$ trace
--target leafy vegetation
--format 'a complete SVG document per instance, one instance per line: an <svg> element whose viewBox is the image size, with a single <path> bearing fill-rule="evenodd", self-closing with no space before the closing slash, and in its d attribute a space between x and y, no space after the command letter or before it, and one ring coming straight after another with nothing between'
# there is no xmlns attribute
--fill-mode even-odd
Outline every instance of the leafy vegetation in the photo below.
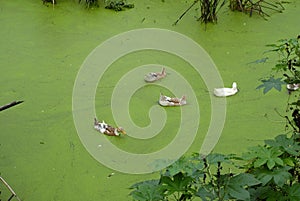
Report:
<svg viewBox="0 0 300 201"><path fill-rule="evenodd" d="M297 101L288 102L289 110L291 113L292 121L288 115L283 117L287 120L286 128L289 129L288 134L281 134L272 139L265 140L263 145L258 145L250 148L239 156L234 154L227 155L211 153L206 156L202 156L198 154L183 157L168 167L160 173L160 179L144 181L135 184L130 187L132 190L130 194L134 200L145 201L166 201L170 200L185 201L192 200L197 197L204 201L211 201L215 200L222 201L232 200L257 201L296 201L300 200L300 111L300 103L299 96L295 96ZM265 94L273 88L280 91L283 84L300 84L300 74L299 70L300 62L300 50L299 43L300 35L296 38L287 40L281 40L276 44L266 45L272 48L269 52L275 52L279 54L279 59L273 70L282 72L282 78L275 78L272 74L269 79L264 79L258 89L263 88Z"/></svg>
<svg viewBox="0 0 300 201"><path fill-rule="evenodd" d="M276 52L279 58L276 65L272 69L274 73L282 73L280 77L275 79L273 74L268 78L262 80L263 84L257 87L259 89L264 87L264 93L268 92L273 87L279 91L281 90L281 85L286 84L291 84L291 85L300 83L300 43L299 45L300 34L297 38L287 39L282 39L277 42L278 43L266 45L271 49L266 52Z"/></svg>
<svg viewBox="0 0 300 201"><path fill-rule="evenodd" d="M300 34L296 38L286 39L280 39L277 43L266 45L271 49L266 52L276 53L278 55L278 59L276 65L272 69L272 75L268 78L263 79L261 85L256 88L258 89L263 88L263 92L266 93L274 88L280 91L283 85L287 86L289 91L290 96L287 103L287 112L289 112L289 115L282 116L287 120L289 127L293 128L294 132L299 132L300 128L300 115L299 111L300 104L299 95L300 95L297 91L300 85L300 46L299 42L300 38ZM280 74L279 78L274 78L277 73ZM291 117L294 120L290 120Z"/></svg>
<svg viewBox="0 0 300 201"><path fill-rule="evenodd" d="M295 134L291 136L283 135L278 135L275 139L265 140L265 144L252 147L245 153L240 156L232 155L225 155L213 153L203 157L198 154L194 154L190 156L183 157L167 168L160 174L160 178L156 180L149 180L137 183L131 186L132 191L130 194L134 200L145 201L173 200L182 201L192 200L197 197L204 201L219 200L277 200L300 200L300 179L299 175L300 171L300 142L299 134ZM225 172L224 168L230 166L240 171L234 173L230 169Z"/></svg>
<svg viewBox="0 0 300 201"><path fill-rule="evenodd" d="M107 0L105 1L106 5L105 8L107 9L111 9L117 11L122 11L126 9L134 8L134 4L130 4L125 0Z"/></svg>
<svg viewBox="0 0 300 201"><path fill-rule="evenodd" d="M107 9L111 9L117 11L122 11L126 9L134 8L134 4L130 4L125 0L104 0L106 10ZM98 0L78 0L78 3L85 3L86 7L88 8L95 7L99 7L99 5ZM46 5L49 3L53 4L53 6L57 3L56 0L42 0L44 5L45 3Z"/></svg>

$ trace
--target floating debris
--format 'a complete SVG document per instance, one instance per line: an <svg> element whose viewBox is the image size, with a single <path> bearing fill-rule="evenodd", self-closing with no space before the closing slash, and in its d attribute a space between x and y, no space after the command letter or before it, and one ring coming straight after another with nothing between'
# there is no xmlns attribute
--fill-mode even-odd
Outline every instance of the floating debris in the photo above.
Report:
<svg viewBox="0 0 300 201"><path fill-rule="evenodd" d="M10 103L2 106L0 107L0 111L2 111L14 106L15 106L24 102L25 101L14 101Z"/></svg>

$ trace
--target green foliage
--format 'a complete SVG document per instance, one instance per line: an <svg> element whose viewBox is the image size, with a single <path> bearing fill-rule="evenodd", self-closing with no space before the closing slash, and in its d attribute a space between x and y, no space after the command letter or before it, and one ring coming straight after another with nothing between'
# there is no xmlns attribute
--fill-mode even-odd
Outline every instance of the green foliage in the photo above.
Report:
<svg viewBox="0 0 300 201"><path fill-rule="evenodd" d="M283 185L287 183L291 177L291 175L288 171L292 168L285 166L287 167L275 168L273 170L267 169L259 169L255 171L256 178L261 182L263 186L267 185L270 182L272 182L279 187L283 187Z"/></svg>
<svg viewBox="0 0 300 201"><path fill-rule="evenodd" d="M300 147L298 140L297 142L294 136L290 138L289 138L285 135L279 135L274 138L276 139L269 140L265 140L265 144L278 149L285 153L285 157L290 156L294 157L299 155Z"/></svg>
<svg viewBox="0 0 300 201"><path fill-rule="evenodd" d="M145 181L138 183L135 184L130 187L132 189L137 189L133 191L130 194L134 200L145 201L160 201L164 200L163 196L164 190L159 184L159 180L147 180L149 181Z"/></svg>
<svg viewBox="0 0 300 201"><path fill-rule="evenodd" d="M283 166L283 162L280 157L282 154L282 153L278 147L270 147L262 146L258 146L256 147L249 148L250 151L244 154L243 157L245 159L251 161L251 164L253 164L253 168L259 168L263 166L265 166L270 170L271 170L277 165Z"/></svg>
<svg viewBox="0 0 300 201"><path fill-rule="evenodd" d="M276 65L271 69L274 71L283 73L281 77L284 77L284 82L288 84L296 84L300 83L300 68L299 70L300 64L300 43L299 45L300 34L297 38L287 39L282 39L280 40L276 43L267 45L267 47L272 48L266 52L274 52L278 54L279 58ZM274 79L271 81L276 81L278 86L280 78L276 79L272 78Z"/></svg>
<svg viewBox="0 0 300 201"><path fill-rule="evenodd" d="M228 184L227 189L229 195L234 198L240 200L249 200L250 198L250 194L246 188L245 190L245 186L248 187L255 186L261 183L259 180L254 177L255 176L250 174L244 173L240 173L242 174L239 174L234 177L232 177Z"/></svg>
<svg viewBox="0 0 300 201"><path fill-rule="evenodd" d="M264 88L263 92L266 93L274 88L281 92L281 85L286 85L288 89L289 94L295 92L300 86L300 46L299 42L300 36L299 34L296 38L278 40L277 43L272 44L268 44L267 47L271 49L265 52L272 53L276 53L279 59L275 65L271 70L275 73L281 73L280 77L275 79L273 75L270 76L270 78L262 80L263 84L259 85L256 89ZM287 112L290 112L290 115L285 115L284 117L287 121L287 127L292 127L293 131L299 133L300 129L300 106L299 93L296 92L296 95L288 99L287 108ZM292 117L292 120L289 119Z"/></svg>
<svg viewBox="0 0 300 201"><path fill-rule="evenodd" d="M296 201L300 200L300 184L298 183L293 185L292 186L287 188L286 191L288 196L286 197L288 197L290 201Z"/></svg>
<svg viewBox="0 0 300 201"><path fill-rule="evenodd" d="M162 201L172 200L183 201L192 200L197 197L204 201L223 200L223 201L236 200L272 200L276 201L281 200L299 200L300 194L299 184L300 166L300 140L299 135L294 135L290 136L284 135L279 135L273 139L265 140L265 144L251 147L239 157L235 155L227 155L212 153L206 156L201 156L198 154L183 157L178 160L161 172L159 180L151 180L137 183L131 187L132 191L130 194L134 200L164 200ZM239 167L241 171L234 173L230 171L224 171L224 165Z"/></svg>

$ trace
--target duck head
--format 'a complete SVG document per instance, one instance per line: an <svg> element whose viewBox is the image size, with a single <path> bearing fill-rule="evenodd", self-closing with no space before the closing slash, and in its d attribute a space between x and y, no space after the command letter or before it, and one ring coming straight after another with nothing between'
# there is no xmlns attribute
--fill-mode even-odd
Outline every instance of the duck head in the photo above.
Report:
<svg viewBox="0 0 300 201"><path fill-rule="evenodd" d="M233 89L237 89L237 83L235 82L233 82L232 87Z"/></svg>
<svg viewBox="0 0 300 201"><path fill-rule="evenodd" d="M118 127L116 128L114 133L118 136L121 134L124 134L125 136L126 132L122 127Z"/></svg>

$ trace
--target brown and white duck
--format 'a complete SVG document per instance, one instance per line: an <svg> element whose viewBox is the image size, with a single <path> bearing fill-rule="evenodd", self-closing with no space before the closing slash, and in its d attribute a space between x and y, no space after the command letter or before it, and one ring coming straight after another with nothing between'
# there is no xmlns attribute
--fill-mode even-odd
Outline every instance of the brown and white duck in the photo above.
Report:
<svg viewBox="0 0 300 201"><path fill-rule="evenodd" d="M113 136L120 136L122 134L126 134L126 131L121 127L116 127L116 128L111 126L104 122L105 121L99 122L95 117L94 120L94 128L101 133L106 135Z"/></svg>
<svg viewBox="0 0 300 201"><path fill-rule="evenodd" d="M147 82L154 82L165 77L166 77L166 72L165 67L164 69L163 67L161 72L151 72L146 75L145 74L144 80Z"/></svg>
<svg viewBox="0 0 300 201"><path fill-rule="evenodd" d="M180 106L185 105L187 104L186 100L186 96L184 95L180 98L174 97L170 97L166 96L161 93L160 95L159 104L162 106Z"/></svg>

